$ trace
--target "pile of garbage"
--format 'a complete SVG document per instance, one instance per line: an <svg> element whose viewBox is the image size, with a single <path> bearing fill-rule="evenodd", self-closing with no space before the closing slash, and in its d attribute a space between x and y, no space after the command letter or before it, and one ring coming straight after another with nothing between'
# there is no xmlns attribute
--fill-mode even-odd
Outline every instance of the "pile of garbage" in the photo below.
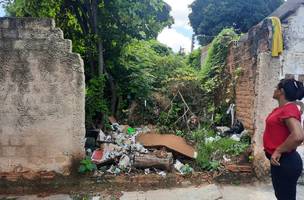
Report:
<svg viewBox="0 0 304 200"><path fill-rule="evenodd" d="M238 120L237 119L231 128L223 126L220 126L215 128L218 135L217 137L219 138L222 137L229 137L233 140L239 142L241 139L243 137L247 135L248 135L248 133L245 129L242 123ZM213 138L213 139L217 139L218 138ZM211 139L212 141L212 138L210 138Z"/></svg>
<svg viewBox="0 0 304 200"><path fill-rule="evenodd" d="M85 146L86 150L86 154L90 157L92 162L96 164L98 174L108 173L117 175L123 173L129 173L133 170L142 170L145 174L156 173L162 176L166 176L167 172L171 171L174 169L182 175L192 173L193 169L188 164L184 164L175 157L184 157L188 159L196 159L197 154L194 148L186 143L184 139L175 135L167 134L161 134L151 133L150 128L133 128L126 125L120 125L114 119L110 120L112 124L111 127L112 131L105 133L101 130L88 130L86 134L86 142Z"/></svg>

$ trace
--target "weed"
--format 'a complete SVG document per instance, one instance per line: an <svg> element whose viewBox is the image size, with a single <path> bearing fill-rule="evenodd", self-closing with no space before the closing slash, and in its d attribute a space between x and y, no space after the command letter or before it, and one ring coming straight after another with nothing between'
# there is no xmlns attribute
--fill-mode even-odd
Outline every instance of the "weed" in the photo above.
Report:
<svg viewBox="0 0 304 200"><path fill-rule="evenodd" d="M80 161L80 165L81 164L78 171L80 173L92 172L92 171L97 169L96 165L91 161L90 157L86 156L86 158Z"/></svg>
<svg viewBox="0 0 304 200"><path fill-rule="evenodd" d="M212 131L208 131L204 130L205 131L199 131L194 134L200 134L199 137L200 137L200 141L198 145L198 156L196 160L196 161L200 168L211 171L213 170L217 170L220 166L220 160L224 155L237 156L244 152L248 147L249 145L248 143L238 142L233 140L229 138L221 138L217 140L206 142L202 139L212 133Z"/></svg>

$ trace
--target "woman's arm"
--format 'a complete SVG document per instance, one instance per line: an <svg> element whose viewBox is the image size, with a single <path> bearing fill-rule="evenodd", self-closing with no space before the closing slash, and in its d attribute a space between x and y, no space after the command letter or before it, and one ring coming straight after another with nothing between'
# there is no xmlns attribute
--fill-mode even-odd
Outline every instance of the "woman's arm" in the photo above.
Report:
<svg viewBox="0 0 304 200"><path fill-rule="evenodd" d="M290 134L283 144L280 145L275 151L272 155L271 159L271 163L274 165L280 165L279 161L282 153L287 152L289 152L295 149L303 142L304 138L304 133L300 123L297 119L293 118L287 118L289 119L285 119L284 121L288 128L290 132Z"/></svg>

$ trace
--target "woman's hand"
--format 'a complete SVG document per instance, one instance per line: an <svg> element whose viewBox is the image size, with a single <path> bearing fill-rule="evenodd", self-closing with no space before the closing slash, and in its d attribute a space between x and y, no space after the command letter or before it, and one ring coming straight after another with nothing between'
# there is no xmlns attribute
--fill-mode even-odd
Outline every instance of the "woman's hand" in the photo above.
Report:
<svg viewBox="0 0 304 200"><path fill-rule="evenodd" d="M276 152L275 150L271 157L270 161L272 165L276 166L280 166L280 162L279 162L281 157L281 153L280 152L276 150Z"/></svg>

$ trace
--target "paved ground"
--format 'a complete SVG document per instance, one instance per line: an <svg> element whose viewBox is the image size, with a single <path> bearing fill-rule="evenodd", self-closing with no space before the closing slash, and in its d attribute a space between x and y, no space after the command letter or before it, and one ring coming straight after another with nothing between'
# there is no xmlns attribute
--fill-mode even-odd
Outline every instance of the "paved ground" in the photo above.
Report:
<svg viewBox="0 0 304 200"><path fill-rule="evenodd" d="M170 189L156 190L144 192L139 191L137 192L123 192L123 196L119 200L182 200L274 200L276 199L273 194L273 190L271 184L266 184L254 183L256 184L238 186L228 185L216 185L212 184L198 187L191 187ZM67 195L55 195L50 197L39 198L35 196L9 197L0 196L0 200L16 199L17 200L73 200L73 198ZM76 198L83 200L114 200L115 198L109 196L105 197L96 196L89 198ZM304 186L298 186L298 194L297 199L304 199Z"/></svg>

